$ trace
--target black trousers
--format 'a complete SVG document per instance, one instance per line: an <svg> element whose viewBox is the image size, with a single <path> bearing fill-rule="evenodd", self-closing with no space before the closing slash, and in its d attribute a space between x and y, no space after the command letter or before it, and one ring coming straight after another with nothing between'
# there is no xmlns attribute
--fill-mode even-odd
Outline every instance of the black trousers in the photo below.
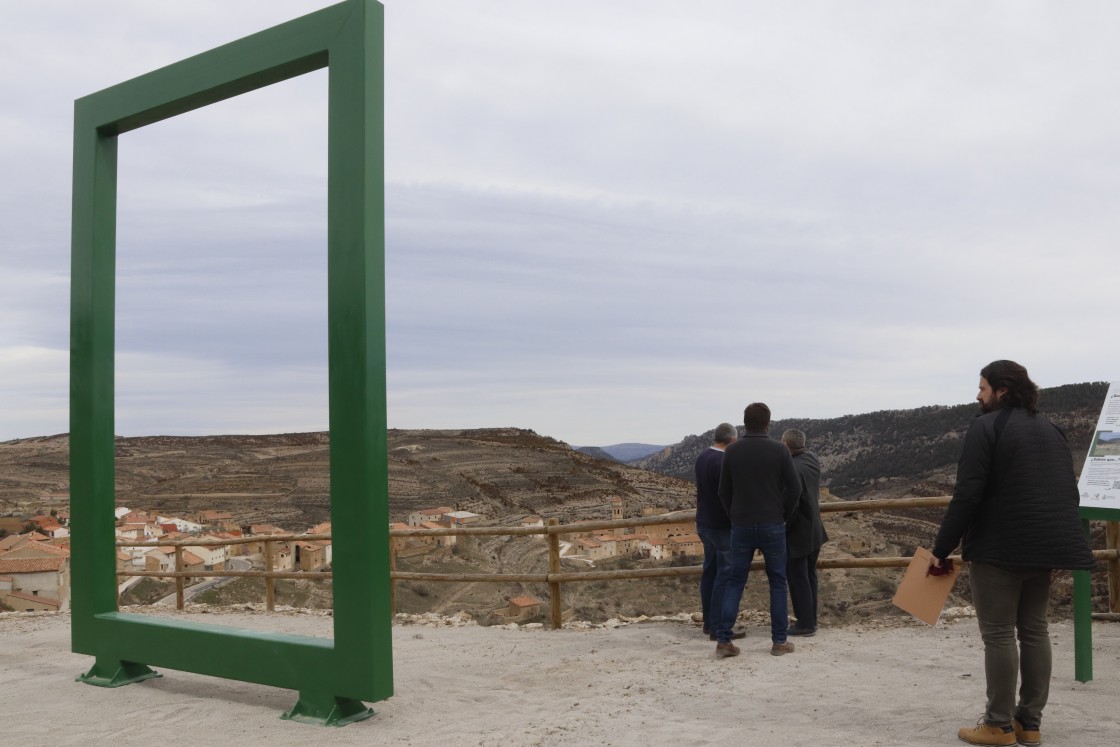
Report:
<svg viewBox="0 0 1120 747"><path fill-rule="evenodd" d="M820 553L819 549L806 556L797 558L787 557L787 575L789 592L798 629L813 630L817 627L818 581L816 566Z"/></svg>

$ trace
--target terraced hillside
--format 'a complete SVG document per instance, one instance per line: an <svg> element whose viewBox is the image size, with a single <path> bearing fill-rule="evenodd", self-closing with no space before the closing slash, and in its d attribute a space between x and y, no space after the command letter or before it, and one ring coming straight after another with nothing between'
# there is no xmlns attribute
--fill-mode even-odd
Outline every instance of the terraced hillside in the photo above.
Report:
<svg viewBox="0 0 1120 747"><path fill-rule="evenodd" d="M606 511L610 497L622 496L630 513L646 506L681 508L692 504L692 485L679 479L580 454L565 444L525 429L389 431L390 519L400 521L415 509L445 505L490 516L535 514L567 520L590 512ZM228 511L243 523L272 523L299 531L329 518L329 436L325 432L260 436L159 437L118 438L116 466L117 504L171 513L215 509ZM48 495L69 493L68 436L61 435L0 443L0 512L45 503Z"/></svg>

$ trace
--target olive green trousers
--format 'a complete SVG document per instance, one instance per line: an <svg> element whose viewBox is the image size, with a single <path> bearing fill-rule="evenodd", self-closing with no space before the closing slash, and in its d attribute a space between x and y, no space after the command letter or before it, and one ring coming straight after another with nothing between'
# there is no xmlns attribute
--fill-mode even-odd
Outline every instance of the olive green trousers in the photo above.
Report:
<svg viewBox="0 0 1120 747"><path fill-rule="evenodd" d="M984 643L987 705L984 720L994 726L1010 725L1013 717L1027 724L1039 724L1048 698L1052 661L1047 619L1051 571L1038 569L1016 570L984 563L974 562L969 564L971 588L981 635ZM1021 684L1016 698L1016 682Z"/></svg>

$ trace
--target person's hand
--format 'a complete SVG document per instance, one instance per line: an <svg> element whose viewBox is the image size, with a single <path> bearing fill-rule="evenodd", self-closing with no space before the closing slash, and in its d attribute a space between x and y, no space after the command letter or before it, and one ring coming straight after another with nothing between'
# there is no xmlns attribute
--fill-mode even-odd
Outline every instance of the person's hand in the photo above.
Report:
<svg viewBox="0 0 1120 747"><path fill-rule="evenodd" d="M931 556L929 566L926 575L938 576L948 574L952 572L953 568L952 560L947 558L943 561L935 556Z"/></svg>

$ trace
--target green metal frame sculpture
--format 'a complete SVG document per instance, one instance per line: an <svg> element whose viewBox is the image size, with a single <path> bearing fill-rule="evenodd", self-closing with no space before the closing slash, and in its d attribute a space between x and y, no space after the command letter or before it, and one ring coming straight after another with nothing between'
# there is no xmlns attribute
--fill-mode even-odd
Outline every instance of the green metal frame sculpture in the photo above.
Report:
<svg viewBox="0 0 1120 747"><path fill-rule="evenodd" d="M71 484L73 531L72 651L97 657L93 666L79 681L111 688L156 676L151 665L298 690L299 700L285 718L339 726L373 714L362 701L378 701L393 695L388 536L388 500L385 372L383 124L383 7L372 0L348 0L79 99L75 103L72 249L71 352ZM114 520L114 348L117 137L122 133L325 67L329 74L328 176L328 301L330 474L333 544L334 640L253 631L118 612Z"/></svg>

